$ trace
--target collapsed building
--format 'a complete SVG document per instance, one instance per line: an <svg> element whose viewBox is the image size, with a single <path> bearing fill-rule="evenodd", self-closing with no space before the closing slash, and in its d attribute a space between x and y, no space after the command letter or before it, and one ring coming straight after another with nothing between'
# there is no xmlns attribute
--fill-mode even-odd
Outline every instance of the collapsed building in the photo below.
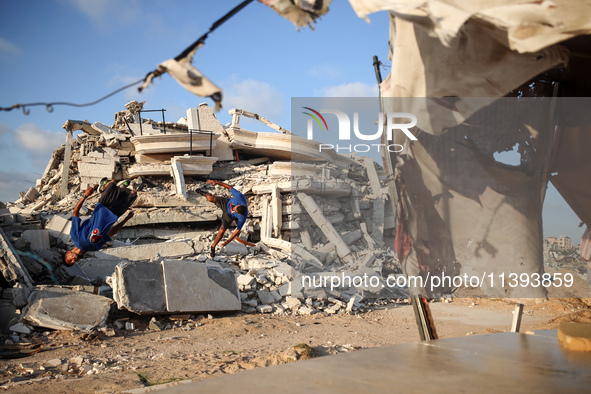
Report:
<svg viewBox="0 0 591 394"><path fill-rule="evenodd" d="M345 156L328 149L318 150L319 142L301 138L256 114L237 109L231 110L232 122L224 127L207 104L187 110L187 117L174 122L156 121L145 118L144 102L127 103L125 111L117 112L113 125L68 119L63 126L67 133L66 143L56 149L36 185L0 210L1 271L1 313L7 329L17 323L56 329L87 330L105 326L113 307L142 315L161 315L221 311L242 311L248 313L332 314L355 311L365 299L408 297L406 286L385 285L385 280L402 275L395 252L383 241L393 237L394 218L385 187L385 171L368 157ZM93 252L86 252L76 265L69 267L62 263L62 255L73 246L69 233L73 208L86 188L95 185L104 177L118 181L127 180L139 196L132 207L134 215L106 248ZM240 236L257 245L251 248L237 242L230 243L212 259L208 252L220 222L221 212L198 192L222 193L204 182L208 179L223 180L247 196L250 214ZM256 118L274 131L256 132L240 128L240 117ZM94 193L81 210L81 219L89 216L99 197Z"/></svg>

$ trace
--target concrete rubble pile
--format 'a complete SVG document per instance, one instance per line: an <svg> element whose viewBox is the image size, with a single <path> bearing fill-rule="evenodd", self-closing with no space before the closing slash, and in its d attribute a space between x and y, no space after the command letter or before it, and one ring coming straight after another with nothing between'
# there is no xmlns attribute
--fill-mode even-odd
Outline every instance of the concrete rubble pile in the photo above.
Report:
<svg viewBox="0 0 591 394"><path fill-rule="evenodd" d="M187 110L187 117L173 123L142 118L144 102L127 103L125 111L116 113L114 125L72 120L65 121L66 143L55 150L41 178L15 202L0 206L0 260L2 292L0 301L1 329L9 330L20 325L86 331L110 325L109 315L115 307L141 315L167 315L208 312L235 311L283 314L350 313L376 300L407 298L407 289L386 284L386 279L402 274L395 254L383 241L393 237L394 218L386 195L384 171L369 158L348 156L318 148L318 142L301 138L256 114L237 109L231 110L233 122L223 127L207 104ZM86 187L97 184L103 176L117 181L130 180L128 187L138 191L133 217L106 247L96 252L88 252L71 268L63 264L62 255L73 246L69 234L73 209ZM249 203L249 216L240 237L257 245L251 248L237 242L230 243L211 258L208 250L220 225L221 211L197 191L228 196L227 190L204 183L208 178L223 181L245 194ZM257 118L275 131L255 132L240 128L240 117ZM86 200L80 218L89 217L99 198L97 193Z"/></svg>

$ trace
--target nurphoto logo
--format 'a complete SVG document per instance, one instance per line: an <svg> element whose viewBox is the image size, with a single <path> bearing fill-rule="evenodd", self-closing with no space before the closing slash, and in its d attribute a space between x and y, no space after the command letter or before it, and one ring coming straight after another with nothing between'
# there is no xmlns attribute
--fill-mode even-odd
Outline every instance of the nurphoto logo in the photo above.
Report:
<svg viewBox="0 0 591 394"><path fill-rule="evenodd" d="M401 152L403 149L403 145L397 144L387 144L381 143L384 132L384 124L386 132L386 141L392 141L395 129L401 131L411 140L418 140L410 131L417 123L417 118L414 114L400 112L378 113L377 131L369 134L361 131L359 125L359 112L353 112L353 133L356 138L363 141L376 141L376 143L347 144L342 141L351 141L351 121L348 115L343 111L335 109L322 109L318 111L308 107L303 107L307 112L302 112L310 117L307 122L307 140L313 140L315 122L322 131L329 131L328 125L325 118L322 114L331 114L336 116L338 123L338 139L339 143L333 144L329 144L323 143L319 144L319 151L333 149L337 152L345 151L351 153L353 152L364 153L374 149L380 152L382 148L390 152ZM384 123L384 115L386 119Z"/></svg>

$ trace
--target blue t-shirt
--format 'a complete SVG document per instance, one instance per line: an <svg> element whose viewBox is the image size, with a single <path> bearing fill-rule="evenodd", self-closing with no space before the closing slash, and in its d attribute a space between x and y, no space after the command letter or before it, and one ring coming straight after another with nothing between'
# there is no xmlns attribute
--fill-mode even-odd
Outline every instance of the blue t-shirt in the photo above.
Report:
<svg viewBox="0 0 591 394"><path fill-rule="evenodd" d="M90 219L81 222L79 217L72 217L72 224L70 232L71 237L74 242L75 246L84 251L98 251L106 242L110 240L108 233L112 225L118 220L118 216L113 213L106 207L98 202Z"/></svg>
<svg viewBox="0 0 591 394"><path fill-rule="evenodd" d="M237 221L237 228L241 230L247 218L248 212L248 207L244 215L241 215L236 212L232 212L232 207L239 205L243 205L247 208L247 201L244 195L235 189L231 187L230 191L234 197L228 200L227 207L227 212L231 217Z"/></svg>

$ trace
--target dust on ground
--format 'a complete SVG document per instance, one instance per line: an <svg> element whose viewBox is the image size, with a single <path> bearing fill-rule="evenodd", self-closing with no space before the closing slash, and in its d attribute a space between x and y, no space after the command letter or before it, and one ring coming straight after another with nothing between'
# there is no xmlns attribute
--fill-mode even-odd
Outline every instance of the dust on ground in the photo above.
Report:
<svg viewBox="0 0 591 394"><path fill-rule="evenodd" d="M322 356L364 349L419 341L413 309L407 302L383 302L356 314L296 316L273 316L257 314L232 314L207 316L191 316L176 322L171 329L161 331L148 329L148 318L138 316L133 322L138 327L135 331L115 330L108 332L85 333L64 331L41 331L25 351L43 350L23 358L3 360L0 366L0 387L13 393L28 393L41 390L45 393L121 392L126 390L184 380L200 380L247 370L301 360L313 356ZM457 298L450 302L435 302L430 304L439 337L444 338L509 331L513 317L514 303L508 300L471 298ZM521 332L557 328L560 321L578 321L591 323L591 299L551 299L541 302L534 300L520 300L525 304Z"/></svg>

